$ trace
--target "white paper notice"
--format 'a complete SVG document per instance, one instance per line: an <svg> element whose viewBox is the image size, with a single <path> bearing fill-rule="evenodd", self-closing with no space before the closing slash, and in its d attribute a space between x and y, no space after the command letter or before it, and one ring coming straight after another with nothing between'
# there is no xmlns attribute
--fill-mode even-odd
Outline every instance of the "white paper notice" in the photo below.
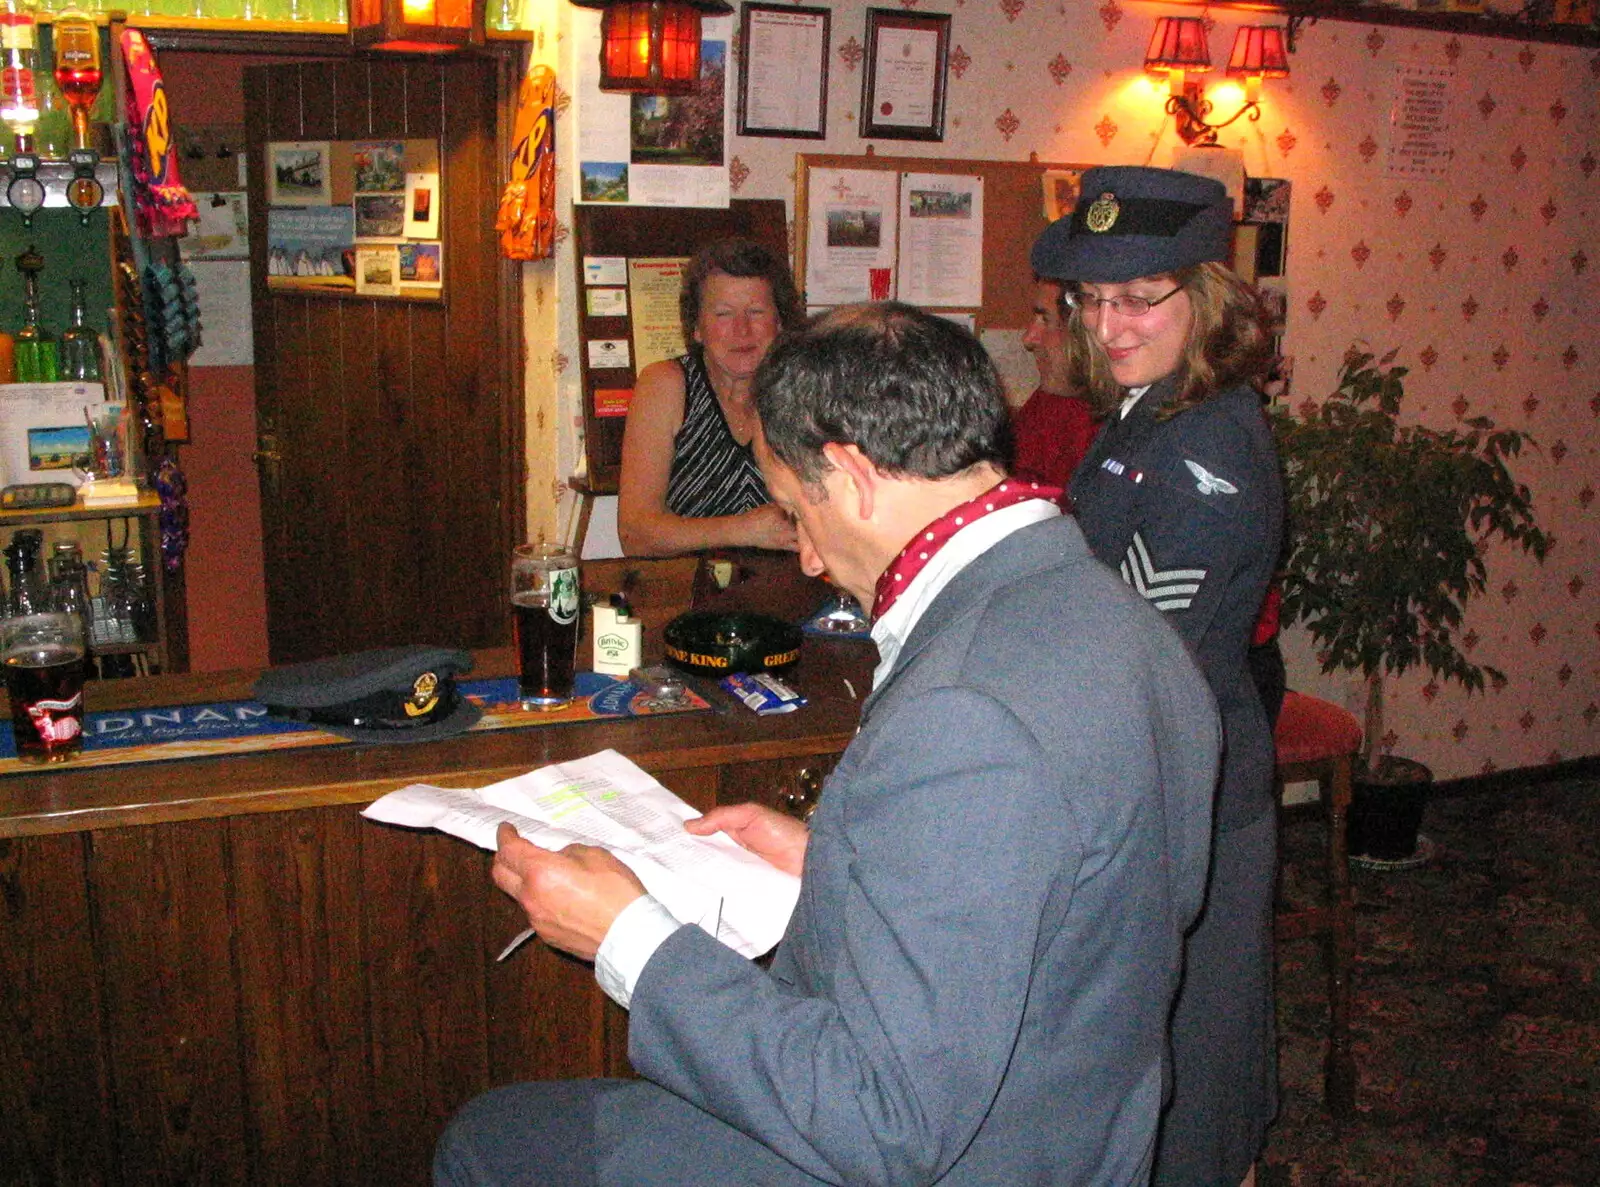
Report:
<svg viewBox="0 0 1600 1187"><path fill-rule="evenodd" d="M875 67L874 122L881 126L932 127L935 122L934 101L937 91L938 31L885 26L879 29Z"/></svg>
<svg viewBox="0 0 1600 1187"><path fill-rule="evenodd" d="M900 200L899 299L923 307L978 307L982 306L983 224L983 177L908 173L901 175Z"/></svg>
<svg viewBox="0 0 1600 1187"><path fill-rule="evenodd" d="M610 749L580 760L546 767L481 789L447 789L415 784L383 797L364 810L363 816L385 823L437 829L493 852L499 823L510 822L527 841L553 851L576 842L604 848L634 870L649 892L683 923L698 923L743 956L756 956L772 948L782 936L798 896L800 880L769 865L721 834L700 838L684 831L682 823L700 814L625 757Z"/></svg>
<svg viewBox="0 0 1600 1187"><path fill-rule="evenodd" d="M1456 72L1452 66L1414 63L1396 65L1390 115L1389 142L1386 164L1386 175L1395 178L1439 178L1447 174L1454 152L1450 137L1450 107Z"/></svg>
<svg viewBox="0 0 1600 1187"><path fill-rule="evenodd" d="M226 366L247 366L253 364L253 343L248 260L199 260L188 263L194 276L202 318L202 341L190 359L191 367Z"/></svg>
<svg viewBox="0 0 1600 1187"><path fill-rule="evenodd" d="M751 8L747 10L749 33L748 90L745 113L746 126L753 129L820 133L822 113L818 100L822 80L817 77L816 63L825 60L825 14Z"/></svg>
<svg viewBox="0 0 1600 1187"><path fill-rule="evenodd" d="M571 13L576 72L573 102L577 135L570 138L574 148L579 202L688 207L728 207L730 196L726 151L730 136L726 79L732 20L730 16L702 19L701 79L715 78L722 86L707 86L689 96L633 95L599 90L600 29L601 12L578 8ZM720 96L720 106L709 112L696 110L715 98Z"/></svg>
<svg viewBox="0 0 1600 1187"><path fill-rule="evenodd" d="M894 297L898 174L881 170L844 170L819 168L808 171L808 215L805 288L809 304L822 306Z"/></svg>

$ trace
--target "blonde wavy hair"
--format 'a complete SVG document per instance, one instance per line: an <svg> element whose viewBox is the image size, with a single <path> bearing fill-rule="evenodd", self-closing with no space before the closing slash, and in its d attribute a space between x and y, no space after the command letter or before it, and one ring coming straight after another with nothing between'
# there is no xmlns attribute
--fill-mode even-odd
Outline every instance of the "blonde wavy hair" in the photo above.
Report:
<svg viewBox="0 0 1600 1187"><path fill-rule="evenodd" d="M1275 364L1276 353L1269 316L1256 290L1220 262L1206 262L1163 275L1187 292L1193 315L1191 325L1175 375L1177 387L1173 400L1161 411L1162 420L1175 416L1242 382L1260 389ZM1069 360L1073 381L1099 416L1107 415L1119 405L1125 394L1112 375L1109 361L1084 323L1080 311L1071 307L1063 311L1069 337Z"/></svg>

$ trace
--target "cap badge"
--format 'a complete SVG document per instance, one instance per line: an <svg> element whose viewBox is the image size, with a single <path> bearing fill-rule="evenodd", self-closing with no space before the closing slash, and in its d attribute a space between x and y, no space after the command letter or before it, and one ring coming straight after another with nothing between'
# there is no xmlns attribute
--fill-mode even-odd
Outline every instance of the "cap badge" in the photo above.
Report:
<svg viewBox="0 0 1600 1187"><path fill-rule="evenodd" d="M404 710L408 717L421 717L433 710L438 700L437 694L438 678L434 672L428 671L418 676L414 682L411 695L404 703Z"/></svg>
<svg viewBox="0 0 1600 1187"><path fill-rule="evenodd" d="M1095 233L1103 233L1113 228L1120 214L1120 205L1113 193L1104 192L1090 204L1085 216L1085 225L1088 230Z"/></svg>

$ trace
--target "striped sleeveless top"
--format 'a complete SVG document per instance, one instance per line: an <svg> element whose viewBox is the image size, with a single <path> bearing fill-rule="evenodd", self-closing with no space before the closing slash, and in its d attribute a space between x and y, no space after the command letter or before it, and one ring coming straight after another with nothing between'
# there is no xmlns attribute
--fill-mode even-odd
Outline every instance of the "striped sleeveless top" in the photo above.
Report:
<svg viewBox="0 0 1600 1187"><path fill-rule="evenodd" d="M683 422L674 439L674 455L666 493L667 509L676 515L695 518L731 515L750 510L771 501L750 447L736 443L713 390L703 360L697 351L678 358L685 377L685 405Z"/></svg>

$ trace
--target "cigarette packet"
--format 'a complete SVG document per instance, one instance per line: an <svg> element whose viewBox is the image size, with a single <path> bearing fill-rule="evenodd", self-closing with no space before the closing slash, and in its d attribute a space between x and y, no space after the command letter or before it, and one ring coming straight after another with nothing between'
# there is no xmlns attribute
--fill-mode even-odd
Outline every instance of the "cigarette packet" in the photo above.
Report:
<svg viewBox="0 0 1600 1187"><path fill-rule="evenodd" d="M778 678L767 673L744 674L736 673L720 679L719 684L758 715L762 716L792 712L807 703L806 698Z"/></svg>

